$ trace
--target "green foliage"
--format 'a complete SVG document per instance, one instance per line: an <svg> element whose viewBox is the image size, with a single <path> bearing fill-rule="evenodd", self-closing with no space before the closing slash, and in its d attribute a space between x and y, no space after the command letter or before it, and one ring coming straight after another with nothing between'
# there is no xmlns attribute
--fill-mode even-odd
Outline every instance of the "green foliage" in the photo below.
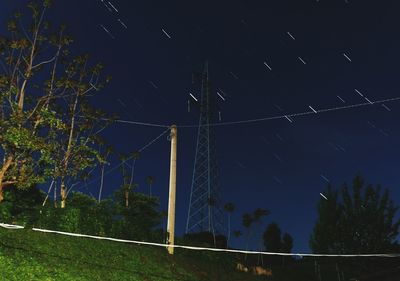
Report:
<svg viewBox="0 0 400 281"><path fill-rule="evenodd" d="M72 237L54 234L47 234L25 230L12 231L0 228L0 280L15 281L25 280L36 281L56 281L60 280L71 281L118 281L122 280L131 281L208 281L212 280L225 281L247 281L266 280L263 278L236 271L235 269L237 258L234 254L224 253L197 252L186 250L179 250L171 257L163 247L142 246L131 244ZM294 280L299 281L314 281L295 269L296 279L277 279L284 281Z"/></svg>
<svg viewBox="0 0 400 281"><path fill-rule="evenodd" d="M30 187L29 189L23 190L12 188L8 189L5 193L5 197L4 201L0 205L0 221L8 223L14 223L31 226L36 224L39 219L39 210L40 205L44 199L45 195L42 191L35 187Z"/></svg>
<svg viewBox="0 0 400 281"><path fill-rule="evenodd" d="M112 227L112 235L116 237L128 239L145 239L150 235L152 230L161 223L162 218L161 213L157 211L159 205L158 198L150 197L140 193L132 193L129 199L129 206L125 207L125 197L124 195L125 191L121 189L114 194L116 198L114 212L113 216L115 220Z"/></svg>
<svg viewBox="0 0 400 281"><path fill-rule="evenodd" d="M314 252L337 253L364 253L391 252L397 247L398 243L396 239L399 233L400 224L400 220L396 220L395 216L398 209L390 198L388 190L386 190L382 193L380 185L374 187L371 185L365 186L361 176L357 176L353 181L351 192L345 183L339 191L335 191L329 186L326 193L327 200L323 199L319 202L318 209L319 217L310 240L310 244Z"/></svg>
<svg viewBox="0 0 400 281"><path fill-rule="evenodd" d="M32 1L26 7L31 16L29 29L24 27L26 21L23 13L17 12L7 25L9 34L0 36L0 58L4 63L4 68L11 70L0 74L0 102L2 106L2 113L0 117L0 158L12 160L10 164L2 163L5 173L0 179L0 199L4 186L21 189L26 189L33 185L43 183L50 179L58 179L74 181L98 163L105 163L97 144L98 134L112 121L104 121L105 113L98 109L90 106L90 96L104 85L101 64L91 64L88 55L74 55L68 49L73 40L67 34L64 26L53 29L46 19L52 0Z"/></svg>

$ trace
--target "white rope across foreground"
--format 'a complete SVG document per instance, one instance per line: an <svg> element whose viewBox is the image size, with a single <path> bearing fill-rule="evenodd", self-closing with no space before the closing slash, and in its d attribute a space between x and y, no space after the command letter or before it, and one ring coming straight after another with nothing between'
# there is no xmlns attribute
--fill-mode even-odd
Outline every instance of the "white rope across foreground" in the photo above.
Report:
<svg viewBox="0 0 400 281"><path fill-rule="evenodd" d="M0 223L0 227L2 227L8 229L14 229L12 230L17 229L22 229L25 227L23 226L15 225Z"/></svg>
<svg viewBox="0 0 400 281"><path fill-rule="evenodd" d="M106 240L118 242L138 244L139 245L148 245L160 247L169 247L203 251L224 252L250 254L272 255L285 256L315 257L382 257L393 258L400 257L400 253L398 254L342 254L314 254L292 253L282 253L266 252L252 251L238 250L228 249L212 248L191 246L177 245L173 245L158 243L128 240L96 236L80 234L58 231L49 230L36 228L31 229L35 231L47 233L52 233L70 236L90 238L93 239Z"/></svg>
<svg viewBox="0 0 400 281"><path fill-rule="evenodd" d="M158 243L139 241L121 239L106 237L96 236L81 234L66 232L43 229L37 228L33 228L31 230L46 233L51 233L70 236L112 241L116 242L129 243L141 245L147 245L161 247L169 247L203 251L224 252L250 254L272 255L283 256L313 257L377 257L398 258L400 257L400 253L386 254L318 254L296 253L283 253L273 252L251 251L229 249L213 248L179 245L173 245ZM23 226L13 225L6 224L0 223L0 226L9 229L23 229Z"/></svg>

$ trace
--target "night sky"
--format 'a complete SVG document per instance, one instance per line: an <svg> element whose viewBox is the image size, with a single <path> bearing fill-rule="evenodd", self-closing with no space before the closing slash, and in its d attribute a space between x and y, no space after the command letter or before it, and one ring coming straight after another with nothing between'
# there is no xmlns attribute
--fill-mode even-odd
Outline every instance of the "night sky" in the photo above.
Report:
<svg viewBox="0 0 400 281"><path fill-rule="evenodd" d="M69 32L75 39L73 51L77 53L90 53L94 61L102 61L106 72L114 77L94 103L110 113L117 112L122 119L168 125L189 125L198 123L198 113L186 111L189 92L199 97L200 89L199 84L192 84L192 72L201 71L207 59L213 86L225 94L226 100L222 105L222 122L282 115L310 111L309 105L317 110L361 103L399 97L400 35L399 1L340 0L210 1L143 1L111 0L117 11L107 9L101 0L57 0L50 12L50 19L56 23L67 23ZM267 208L273 213L264 220L264 224L276 222L294 237L294 252L309 252L308 240L317 217L316 206L329 180L336 188L361 172L367 183L380 184L389 189L396 203L400 205L399 141L400 100L386 103L296 117L290 122L284 118L269 121L216 127L217 146L221 185L224 202L232 202L237 206L233 218L233 230L241 228L241 217L244 212L252 212L256 207ZM167 208L170 144L165 136L144 151L136 167L136 178L141 192L148 192L145 180L149 174L156 178L152 193L160 197L162 210ZM197 133L197 128L179 128L178 136L177 233L183 234L186 223ZM125 124L114 124L105 131L104 137L119 152L129 152L141 148L166 129ZM24 6L26 0L0 0L1 33L5 33L4 26L12 11ZM121 176L117 170L108 174L105 180L106 196L121 185ZM98 196L99 181L95 181L87 186L82 185L77 189ZM244 248L244 239L233 239L233 246ZM110 169L118 163L115 156L111 161ZM101 25L108 29L112 35L105 32Z"/></svg>

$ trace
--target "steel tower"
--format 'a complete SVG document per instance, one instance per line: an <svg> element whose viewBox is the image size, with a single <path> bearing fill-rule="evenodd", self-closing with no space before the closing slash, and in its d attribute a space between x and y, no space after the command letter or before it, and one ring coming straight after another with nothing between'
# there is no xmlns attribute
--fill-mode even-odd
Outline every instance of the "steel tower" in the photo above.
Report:
<svg viewBox="0 0 400 281"><path fill-rule="evenodd" d="M210 88L208 68L208 63L205 63L204 72L200 74L201 86L201 97L198 103L200 111L200 115L198 131L196 151L188 213L186 229L186 233L193 233L206 231L218 234L225 234L224 229L222 207L219 187L218 182L218 171L216 155L216 145L214 131L215 127L209 125L217 122L217 113L218 108L216 95L211 93Z"/></svg>

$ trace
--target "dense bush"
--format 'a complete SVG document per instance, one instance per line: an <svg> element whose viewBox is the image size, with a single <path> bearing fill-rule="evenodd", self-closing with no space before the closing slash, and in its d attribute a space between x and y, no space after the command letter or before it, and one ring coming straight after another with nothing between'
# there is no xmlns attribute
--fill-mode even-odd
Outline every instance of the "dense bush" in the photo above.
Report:
<svg viewBox="0 0 400 281"><path fill-rule="evenodd" d="M158 210L159 203L157 198L144 195L140 193L132 193L130 197L130 205L126 207L122 192L116 192L112 198L104 200L99 203L93 198L85 194L78 192L74 192L69 197L65 208L55 208L53 202L49 201L43 208L42 203L46 195L34 186L33 188L23 191L12 189L5 193L5 199L0 205L0 222L12 223L54 230L78 233L100 236L108 236L125 239L146 240L152 239L163 240L162 230L154 231L156 227L160 225L161 221L161 216Z"/></svg>
<svg viewBox="0 0 400 281"><path fill-rule="evenodd" d="M4 201L0 205L0 221L7 223L16 223L24 225L34 225L39 219L39 209L45 197L45 195L42 191L35 187L32 187L25 190L21 190L13 188L8 189L4 193Z"/></svg>

